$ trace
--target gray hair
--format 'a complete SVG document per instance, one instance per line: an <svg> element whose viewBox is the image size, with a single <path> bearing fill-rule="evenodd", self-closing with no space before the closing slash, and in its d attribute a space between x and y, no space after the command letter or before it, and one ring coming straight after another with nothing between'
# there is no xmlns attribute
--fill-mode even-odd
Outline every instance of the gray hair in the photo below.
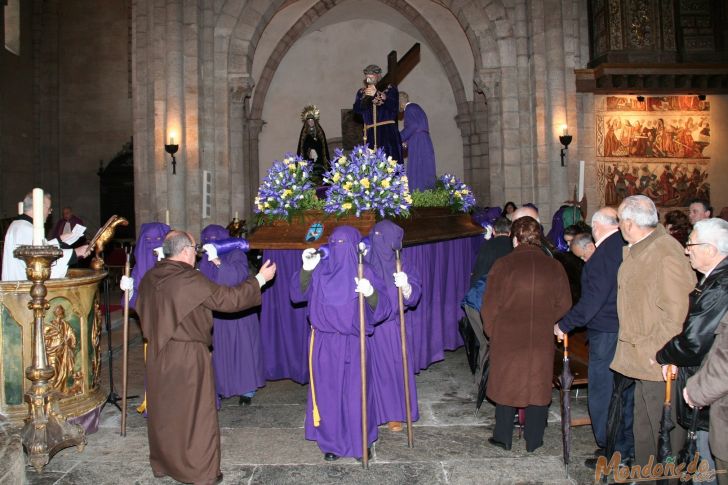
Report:
<svg viewBox="0 0 728 485"><path fill-rule="evenodd" d="M710 218L696 222L693 228L693 232L697 232L697 242L708 243L715 246L721 254L728 255L728 222L720 218Z"/></svg>
<svg viewBox="0 0 728 485"><path fill-rule="evenodd" d="M23 200L23 212L27 212L32 211L33 207L33 199L32 192L28 192L25 196ZM44 198L51 199L51 194L48 192L44 192Z"/></svg>
<svg viewBox="0 0 728 485"><path fill-rule="evenodd" d="M638 226L643 228L647 227L654 228L659 224L659 215L654 203L649 197L642 195L634 195L625 198L619 207L618 212L620 220L630 220Z"/></svg>
<svg viewBox="0 0 728 485"><path fill-rule="evenodd" d="M162 246L165 257L172 257L176 256L182 252L184 248L193 244L193 241L188 233L181 231L170 231L165 238Z"/></svg>
<svg viewBox="0 0 728 485"><path fill-rule="evenodd" d="M410 99L408 93L403 91L399 91L399 97L400 101L404 100L405 102L409 102Z"/></svg>
<svg viewBox="0 0 728 485"><path fill-rule="evenodd" d="M577 246L583 250L585 250L590 243L594 243L591 235L587 233L580 233L575 236L571 242L571 247Z"/></svg>
<svg viewBox="0 0 728 485"><path fill-rule="evenodd" d="M499 217L493 224L493 229L495 234L510 234L511 225L511 221L504 217Z"/></svg>
<svg viewBox="0 0 728 485"><path fill-rule="evenodd" d="M591 223L592 227L595 223L599 223L604 225L613 226L617 226L619 222L618 219L610 215L609 215L602 211L598 211L593 214L591 219Z"/></svg>

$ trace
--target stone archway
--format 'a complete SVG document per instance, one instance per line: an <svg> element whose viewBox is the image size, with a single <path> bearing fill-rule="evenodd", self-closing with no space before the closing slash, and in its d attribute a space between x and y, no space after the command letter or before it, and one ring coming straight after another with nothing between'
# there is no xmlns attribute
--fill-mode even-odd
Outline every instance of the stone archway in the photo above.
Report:
<svg viewBox="0 0 728 485"><path fill-rule="evenodd" d="M473 101L467 101L464 87L445 45L427 20L407 0L377 0L401 12L419 31L433 49L446 55L442 65L450 81L457 104L456 123L462 135L464 179L472 185L481 204L502 200L507 192L507 172L520 173L519 163L522 146L518 137L504 132L520 125L520 115L517 100L519 96L516 37L514 33L515 17L521 18L525 6L505 8L501 0L487 3L479 0L462 3L451 0L436 2L451 12L463 30L473 52L474 70ZM290 0L244 3L240 0L226 0L215 31L226 33L228 90L238 94L229 96L229 138L231 166L243 167L240 171L246 175L246 187L241 191L250 199L256 190L259 177L259 136L263 123L261 115L266 93L278 65L285 54L311 23L343 0L321 0L313 4L281 38L258 79L253 80L250 76L255 51L267 25L279 10L290 4ZM242 143L236 143L234 139L242 131ZM501 120L504 116L509 119L507 124Z"/></svg>

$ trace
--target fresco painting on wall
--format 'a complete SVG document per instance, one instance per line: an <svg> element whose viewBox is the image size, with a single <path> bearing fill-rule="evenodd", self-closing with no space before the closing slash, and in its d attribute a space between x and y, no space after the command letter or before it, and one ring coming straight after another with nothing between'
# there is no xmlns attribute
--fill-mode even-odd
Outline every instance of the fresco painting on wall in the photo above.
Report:
<svg viewBox="0 0 728 485"><path fill-rule="evenodd" d="M642 194L651 198L660 207L686 207L690 199L697 197L709 199L708 167L710 158L706 151L710 143L710 102L699 100L697 96L645 96L641 101L634 96L607 96L598 104L596 116L597 183L601 196L601 203L607 205L617 205L628 195Z"/></svg>

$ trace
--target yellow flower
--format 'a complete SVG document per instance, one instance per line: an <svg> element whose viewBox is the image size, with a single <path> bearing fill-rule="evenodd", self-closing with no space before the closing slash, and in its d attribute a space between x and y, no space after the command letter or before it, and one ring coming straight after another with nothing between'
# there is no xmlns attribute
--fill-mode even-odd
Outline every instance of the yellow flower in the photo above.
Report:
<svg viewBox="0 0 728 485"><path fill-rule="evenodd" d="M269 202L268 203L267 201L263 204L264 208L269 208L270 206Z"/></svg>
<svg viewBox="0 0 728 485"><path fill-rule="evenodd" d="M370 187L370 183L369 179L365 177L366 178L361 179L360 184L366 189L368 189Z"/></svg>
<svg viewBox="0 0 728 485"><path fill-rule="evenodd" d="M344 190L349 191L351 190L351 186L352 186L351 182L347 182L343 184L342 187Z"/></svg>
<svg viewBox="0 0 728 485"><path fill-rule="evenodd" d="M459 199L462 198L462 194L461 193L456 191L454 194L455 197Z"/></svg>
<svg viewBox="0 0 728 485"><path fill-rule="evenodd" d="M305 161L301 161L297 163L300 164L298 165L302 168L307 166L307 162Z"/></svg>
<svg viewBox="0 0 728 485"><path fill-rule="evenodd" d="M390 167L389 167L386 169L387 173L392 173L394 172L394 168Z"/></svg>
<svg viewBox="0 0 728 485"><path fill-rule="evenodd" d="M409 193L406 193L404 197L404 199L408 204L412 204L412 199Z"/></svg>
<svg viewBox="0 0 728 485"><path fill-rule="evenodd" d="M335 172L332 178L332 179L335 183L339 181L341 177L341 174L339 172Z"/></svg>
<svg viewBox="0 0 728 485"><path fill-rule="evenodd" d="M342 209L346 210L350 210L352 208L352 204L348 202L342 204Z"/></svg>
<svg viewBox="0 0 728 485"><path fill-rule="evenodd" d="M385 189L390 187L390 178L386 178L382 181L381 185L383 189L384 188Z"/></svg>
<svg viewBox="0 0 728 485"><path fill-rule="evenodd" d="M460 191L461 194L465 196L466 195L468 195L469 191L466 189L464 189Z"/></svg>
<svg viewBox="0 0 728 485"><path fill-rule="evenodd" d="M282 199L285 199L292 195L292 190L288 189L284 189L281 195Z"/></svg>
<svg viewBox="0 0 728 485"><path fill-rule="evenodd" d="M339 164L345 165L347 162L347 158L344 156L340 156L338 160Z"/></svg>
<svg viewBox="0 0 728 485"><path fill-rule="evenodd" d="M288 165L288 169L291 171L295 171L296 169L296 164L294 163L289 163Z"/></svg>

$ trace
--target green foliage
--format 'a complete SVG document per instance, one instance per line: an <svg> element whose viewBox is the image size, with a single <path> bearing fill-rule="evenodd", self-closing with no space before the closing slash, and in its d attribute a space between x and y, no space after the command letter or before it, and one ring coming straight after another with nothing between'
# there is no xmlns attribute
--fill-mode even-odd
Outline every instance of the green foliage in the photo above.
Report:
<svg viewBox="0 0 728 485"><path fill-rule="evenodd" d="M300 204L300 210L324 210L325 199L319 199L316 195L316 190L312 189L305 192L302 200Z"/></svg>
<svg viewBox="0 0 728 485"><path fill-rule="evenodd" d="M434 189L430 189L423 191L417 190L411 193L413 204L412 202L413 207L449 207L450 203L449 199L450 195L449 191L443 188L438 188Z"/></svg>

